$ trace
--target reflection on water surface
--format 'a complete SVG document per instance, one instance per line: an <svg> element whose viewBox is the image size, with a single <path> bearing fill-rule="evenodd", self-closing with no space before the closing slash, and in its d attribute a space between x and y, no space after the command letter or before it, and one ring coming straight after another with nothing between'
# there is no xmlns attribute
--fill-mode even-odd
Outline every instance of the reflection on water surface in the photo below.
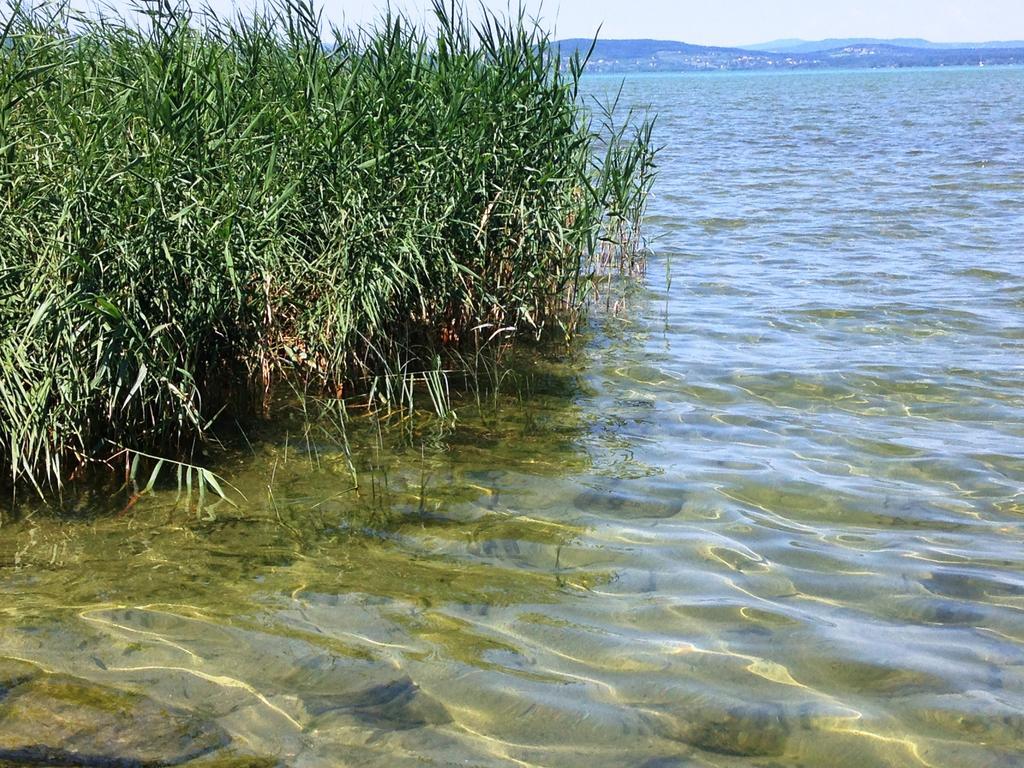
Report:
<svg viewBox="0 0 1024 768"><path fill-rule="evenodd" d="M75 686L60 675L136 693L198 719L212 744L298 766L810 766L1016 766L1024 753L1024 219L1024 70L636 78L627 83L628 98L658 110L665 153L650 229L659 236L646 285L633 288L624 314L597 313L588 336L565 360L540 362L522 391L491 406L464 405L454 426L426 419L387 430L357 419L348 434L358 488L341 440L269 434L220 470L247 500L194 513L162 490L130 506L88 496L68 501L75 515L7 514L0 535L0 657L0 691L34 674L33 691Z"/></svg>

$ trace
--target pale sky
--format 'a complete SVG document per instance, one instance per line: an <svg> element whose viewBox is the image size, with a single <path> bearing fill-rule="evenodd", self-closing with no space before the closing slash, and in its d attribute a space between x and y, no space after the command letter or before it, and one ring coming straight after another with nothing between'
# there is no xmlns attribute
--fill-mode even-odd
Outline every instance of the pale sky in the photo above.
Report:
<svg viewBox="0 0 1024 768"><path fill-rule="evenodd" d="M554 29L559 37L589 37L603 24L601 35L607 38L657 38L709 45L743 45L783 38L823 39L833 37L922 37L937 42L974 42L1024 39L1024 0L542 0L525 0L526 8L540 15L547 27ZM325 15L333 21L358 24L370 21L384 4L384 0L321 0ZM429 0L402 0L392 4L404 8L418 18L430 5ZM232 0L208 0L218 12L232 7ZM488 8L507 8L505 0L487 0ZM129 0L114 0L116 7L127 7Z"/></svg>

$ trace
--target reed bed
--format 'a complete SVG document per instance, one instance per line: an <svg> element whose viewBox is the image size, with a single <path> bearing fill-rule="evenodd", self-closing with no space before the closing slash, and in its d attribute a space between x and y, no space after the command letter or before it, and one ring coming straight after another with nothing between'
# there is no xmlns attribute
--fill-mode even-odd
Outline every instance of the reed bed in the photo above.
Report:
<svg viewBox="0 0 1024 768"><path fill-rule="evenodd" d="M230 415L262 412L276 384L288 379L336 396L391 390L390 377L442 370L501 334L572 333L601 268L636 269L640 220L655 168L650 122L586 106L578 91L586 56L562 57L545 30L521 13L472 21L459 5L435 3L433 23L418 27L401 15L385 14L373 26L353 31L327 27L314 6L294 0L225 19L183 4L148 3L131 19L76 16L62 5L9 6L0 19L0 464L15 485L57 486L85 467L135 453L187 460Z"/></svg>

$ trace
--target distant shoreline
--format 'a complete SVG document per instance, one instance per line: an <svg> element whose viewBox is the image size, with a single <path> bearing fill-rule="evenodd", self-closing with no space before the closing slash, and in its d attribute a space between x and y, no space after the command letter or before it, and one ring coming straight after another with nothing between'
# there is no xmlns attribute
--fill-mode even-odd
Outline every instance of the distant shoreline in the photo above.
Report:
<svg viewBox="0 0 1024 768"><path fill-rule="evenodd" d="M691 76L696 77L743 76L802 75L808 76L819 75L883 73L961 72L981 72L990 71L1003 72L1017 70L1024 70L1024 64L1000 64L983 66L973 65L889 67L781 68L771 69L665 70L648 71L638 70L630 70L614 71L610 70L594 71L587 71L584 76L588 79L615 79L640 77L645 78Z"/></svg>
<svg viewBox="0 0 1024 768"><path fill-rule="evenodd" d="M1024 47L931 48L895 45L887 43L854 43L835 48L802 52L778 52L694 45L677 41L600 39L595 42L583 39L559 40L561 55L566 58L576 52L591 52L586 70L591 73L605 72L614 74L675 72L850 70L1014 66L1024 65Z"/></svg>

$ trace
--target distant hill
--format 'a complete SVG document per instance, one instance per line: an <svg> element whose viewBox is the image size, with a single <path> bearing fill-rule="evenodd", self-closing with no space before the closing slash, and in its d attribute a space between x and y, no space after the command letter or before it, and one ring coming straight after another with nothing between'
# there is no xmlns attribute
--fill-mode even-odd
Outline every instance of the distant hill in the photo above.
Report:
<svg viewBox="0 0 1024 768"><path fill-rule="evenodd" d="M831 50L853 46L876 45L884 45L935 50L958 50L1024 48L1024 41L1006 41L937 43L918 38L901 38L891 39L869 38L847 38L845 39L828 39L817 41L808 41L797 39L778 40L754 45L744 46L746 50L783 53L810 53Z"/></svg>
<svg viewBox="0 0 1024 768"><path fill-rule="evenodd" d="M708 52L739 52L747 49L697 45L683 42L652 39L598 39L593 56L604 58L632 58L675 53L696 54ZM559 41L564 48L577 48L586 51L592 43L592 39L582 38L574 38Z"/></svg>
<svg viewBox="0 0 1024 768"><path fill-rule="evenodd" d="M827 44L828 48L803 51L777 51L695 45L683 42L648 39L604 39L597 41L587 71L613 73L725 70L763 70L833 68L877 68L1024 64L1024 42L998 44L1006 47L951 47L941 44L910 45L915 41L834 40L799 44L812 46ZM593 41L579 38L562 40L559 44L564 56L575 50L587 51Z"/></svg>

